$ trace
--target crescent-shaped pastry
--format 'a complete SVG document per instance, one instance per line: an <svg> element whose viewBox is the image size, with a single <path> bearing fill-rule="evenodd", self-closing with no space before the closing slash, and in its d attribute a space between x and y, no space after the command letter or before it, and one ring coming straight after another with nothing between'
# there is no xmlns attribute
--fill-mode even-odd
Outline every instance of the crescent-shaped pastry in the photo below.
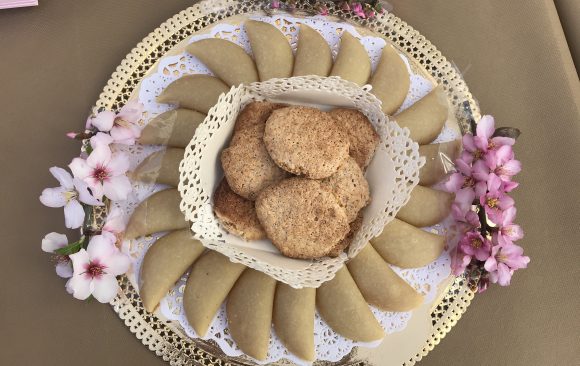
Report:
<svg viewBox="0 0 580 366"><path fill-rule="evenodd" d="M421 186L416 186L410 194L410 198L406 205L401 208L395 217L417 227L421 227L430 226L440 222L450 214L451 208L454 198L454 194Z"/></svg>
<svg viewBox="0 0 580 366"><path fill-rule="evenodd" d="M359 289L368 303L384 311L391 311L398 312L409 311L419 306L423 303L423 297L418 293L406 282L396 274L371 245L367 244L359 253L355 258L350 261L347 265L350 272Z"/></svg>
<svg viewBox="0 0 580 366"><path fill-rule="evenodd" d="M367 303L350 274L345 266L338 271L333 279L324 283L317 289L316 298L316 302L319 313L332 329L341 335L351 340L363 342L371 342L383 339L385 335L384 331L372 313Z"/></svg>
<svg viewBox="0 0 580 366"><path fill-rule="evenodd" d="M300 76L311 75L328 76L332 68L333 62L331 50L325 39L315 30L304 24L300 24L298 43L294 63L293 76Z"/></svg>
<svg viewBox="0 0 580 366"><path fill-rule="evenodd" d="M240 84L248 84L258 81L258 75L255 63L242 47L234 43L227 40L215 38L210 38L197 41L187 46L186 51L197 58L202 62L218 77L230 86L236 86Z"/></svg>
<svg viewBox="0 0 580 366"><path fill-rule="evenodd" d="M185 314L189 323L191 324L198 336L203 337L206 335L208 329L218 310L239 277L246 268L243 264L230 262L229 258L213 250L205 253L195 262L190 273L184 292L183 301Z"/></svg>
<svg viewBox="0 0 580 366"><path fill-rule="evenodd" d="M150 121L141 132L138 142L141 144L158 145L165 145L175 147L185 148L193 137L196 129L205 119L206 115L192 110L179 108L162 113Z"/></svg>
<svg viewBox="0 0 580 366"><path fill-rule="evenodd" d="M131 175L132 179L146 183L159 183L177 187L179 182L179 165L184 156L185 150L181 148L167 148L167 149L154 152L144 159L142 163L135 169Z"/></svg>
<svg viewBox="0 0 580 366"><path fill-rule="evenodd" d="M276 333L286 348L293 354L306 361L315 361L314 337L315 299L316 289L310 288L295 289L288 285L278 281L276 289L273 316L273 322Z"/></svg>
<svg viewBox="0 0 580 366"><path fill-rule="evenodd" d="M133 213L128 223L125 233L125 239L133 239L142 236L158 232L175 230L187 228L188 223L179 208L181 199L180 195L177 189L168 189L155 193L140 203Z"/></svg>
<svg viewBox="0 0 580 366"><path fill-rule="evenodd" d="M189 228L171 232L159 239L149 248L144 257L140 272L140 295L146 310L152 312L160 301L191 265L204 251L204 246L198 241L192 238Z"/></svg>
<svg viewBox="0 0 580 366"><path fill-rule="evenodd" d="M252 48L252 52L257 65L260 81L265 81L274 78L286 78L291 76L293 67L294 59L291 47L288 40L281 31L274 26L268 23L259 21L249 20L245 22L245 28Z"/></svg>
<svg viewBox="0 0 580 366"><path fill-rule="evenodd" d="M448 115L448 102L444 91L442 85L438 85L437 87L424 97L403 111L393 117L396 122L402 127L407 127L410 131L410 138L417 142L421 145L430 143L439 135Z"/></svg>
<svg viewBox="0 0 580 366"><path fill-rule="evenodd" d="M461 147L461 143L459 139L453 141L436 144L423 145L419 147L419 155L426 157L426 163L420 170L420 179L419 184L426 186L432 185L442 180L447 173L445 170L441 154L443 154L453 162L459 155Z"/></svg>
<svg viewBox="0 0 580 366"><path fill-rule="evenodd" d="M371 240L371 244L384 260L391 264L395 265L402 268L417 268L422 267L430 263L439 257L444 250L445 242L445 237L440 235L427 232L395 218L395 219L385 226L381 234Z"/></svg>
<svg viewBox="0 0 580 366"><path fill-rule="evenodd" d="M338 76L346 80L354 82L360 86L364 85L368 81L371 71L371 63L368 54L361 42L348 32L344 31L341 38L340 49L331 71L330 76Z"/></svg>
<svg viewBox="0 0 580 366"><path fill-rule="evenodd" d="M229 87L219 79L208 75L196 74L194 75L187 75L180 78L169 84L157 98L157 103L175 104L183 108L192 109L207 114L210 108L216 104L220 95L229 91Z"/></svg>
<svg viewBox="0 0 580 366"><path fill-rule="evenodd" d="M267 356L272 322L273 305L276 286L276 280L261 272L248 268L240 277L229 294L226 306L229 330L232 337L236 343L244 353L258 360L265 360Z"/></svg>
<svg viewBox="0 0 580 366"><path fill-rule="evenodd" d="M381 58L377 67L370 81L372 88L371 92L382 102L382 109L385 114L390 115L396 112L403 103L409 90L410 84L410 75L404 62L395 49L391 45L386 45L383 49Z"/></svg>

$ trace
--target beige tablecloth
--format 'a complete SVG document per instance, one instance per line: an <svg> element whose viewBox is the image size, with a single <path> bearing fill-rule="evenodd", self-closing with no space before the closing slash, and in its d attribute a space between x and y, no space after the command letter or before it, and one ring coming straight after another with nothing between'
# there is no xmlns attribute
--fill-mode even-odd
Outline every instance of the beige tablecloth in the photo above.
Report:
<svg viewBox="0 0 580 366"><path fill-rule="evenodd" d="M525 167L519 178L522 187L514 194L519 206L518 219L527 233L522 243L532 260L528 270L517 273L510 288L496 287L477 297L460 323L420 365L574 365L580 358L579 274L580 174L580 87L554 2L550 0L392 0L396 14L419 30L459 67L485 113L495 114L499 125L516 126L524 131L515 150ZM39 7L0 11L0 223L0 353L0 365L162 365L166 364L141 344L119 320L110 307L93 302L78 302L65 293L63 281L53 274L53 266L40 249L40 240L47 232L64 230L62 211L42 207L37 199L42 189L56 184L48 172L50 165L65 166L78 151L78 144L67 139L63 133L81 128L90 108L114 69L135 44L167 18L193 3L188 0L99 0L42 0ZM572 18L572 26L578 26L578 18Z"/></svg>

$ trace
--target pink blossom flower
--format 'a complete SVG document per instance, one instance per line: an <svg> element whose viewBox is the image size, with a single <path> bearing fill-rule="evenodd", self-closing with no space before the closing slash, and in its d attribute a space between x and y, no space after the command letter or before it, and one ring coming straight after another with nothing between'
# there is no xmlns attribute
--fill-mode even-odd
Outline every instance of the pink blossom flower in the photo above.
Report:
<svg viewBox="0 0 580 366"><path fill-rule="evenodd" d="M273 9L277 9L280 8L280 1L276 0L272 0L270 3L270 7Z"/></svg>
<svg viewBox="0 0 580 366"><path fill-rule="evenodd" d="M88 298L92 294L99 302L106 303L111 301L117 293L119 288L115 277L122 274L128 270L130 263L130 259L125 254L121 253L113 243L105 236L98 235L91 238L86 250L82 249L77 253L70 255L73 265L73 276L67 284L67 287L75 298L83 300Z"/></svg>
<svg viewBox="0 0 580 366"><path fill-rule="evenodd" d="M516 207L511 207L503 212L502 220L498 227L498 231L494 233L495 239L498 244L506 246L511 244L516 241L524 237L523 231L519 225L513 224L516 214Z"/></svg>
<svg viewBox="0 0 580 366"><path fill-rule="evenodd" d="M72 177L70 173L63 169L58 167L53 167L49 170L62 186L53 188L47 188L43 190L39 198L42 203L49 207L64 207L65 223L66 227L73 229L78 228L82 225L85 215L84 209L80 202L93 206L100 206L104 204L101 201L91 195L89 191L88 186L85 182L80 179Z"/></svg>
<svg viewBox="0 0 580 366"><path fill-rule="evenodd" d="M452 216L457 220L461 221L465 221L465 217L468 212L471 211L474 199L475 199L475 191L470 188L463 188L458 191L455 195L455 199L452 205Z"/></svg>
<svg viewBox="0 0 580 366"><path fill-rule="evenodd" d="M523 248L514 244L506 245L497 245L492 248L492 254L486 261L484 267L489 273L489 278L492 283L498 283L502 286L509 286L514 271L526 267L530 260L528 256L523 256Z"/></svg>
<svg viewBox="0 0 580 366"><path fill-rule="evenodd" d="M462 252L470 256L475 258L480 261L484 261L490 256L491 252L491 242L482 236L478 231L472 231L467 233L459 242L459 246Z"/></svg>
<svg viewBox="0 0 580 366"><path fill-rule="evenodd" d="M497 175L504 181L510 181L512 177L521 171L521 163L517 160L513 159L514 155L512 147L508 145L500 146L496 151L490 150L485 156L485 162L490 171Z"/></svg>
<svg viewBox="0 0 580 366"><path fill-rule="evenodd" d="M114 141L117 143L128 145L132 145L135 143L135 139L140 136L140 128L137 124L141 117L143 110L143 104L132 101L125 104L117 114L110 111L103 111L99 113L91 119L90 124L95 127L100 131L105 132L109 132Z"/></svg>
<svg viewBox="0 0 580 366"><path fill-rule="evenodd" d="M68 245L68 240L66 235L57 233L55 232L51 232L44 237L42 241L42 250L46 252L55 254L56 267L56 271L57 275L63 278L70 278L73 274L73 270L71 262L69 257L65 255L59 255L55 253L55 251Z"/></svg>
<svg viewBox="0 0 580 366"><path fill-rule="evenodd" d="M476 197L480 197L487 189L485 181L477 181L473 175L472 167L467 163L461 159L457 159L455 163L456 169L457 167L457 172L451 174L448 179L445 183L445 189L450 192L457 192L462 189L474 189Z"/></svg>
<svg viewBox="0 0 580 366"><path fill-rule="evenodd" d="M111 241L116 242L119 235L124 232L127 224L125 215L123 211L116 206L113 205L111 209L106 218L105 223L102 228L102 234L110 237Z"/></svg>
<svg viewBox="0 0 580 366"><path fill-rule="evenodd" d="M354 14L362 18L365 18L366 16L361 3L356 2L352 4L352 10Z"/></svg>
<svg viewBox="0 0 580 366"><path fill-rule="evenodd" d="M112 137L108 133L99 132L90 138L90 143L92 148L94 149L101 145L108 146L112 143L114 142Z"/></svg>
<svg viewBox="0 0 580 366"><path fill-rule="evenodd" d="M108 146L100 145L95 148L86 160L79 158L73 159L69 166L75 177L84 180L90 187L95 197L100 199L104 195L112 200L125 200L132 188L129 179L125 174L129 167L129 161L126 155L119 153L113 154Z"/></svg>
<svg viewBox="0 0 580 366"><path fill-rule="evenodd" d="M497 224L501 223L503 216L503 211L504 211L514 206L514 200L510 197L500 190L501 184L501 180L494 174L490 174L487 182L488 192L484 195L480 197L480 204L483 206L488 217L491 221Z"/></svg>
<svg viewBox="0 0 580 366"><path fill-rule="evenodd" d="M462 154L462 159L469 163L474 162L482 158L488 150L495 150L504 145L512 145L516 142L512 138L496 136L497 137L491 137L495 131L495 122L493 117L489 115L484 115L477 124L476 135L466 134L463 137L463 146L465 151Z"/></svg>
<svg viewBox="0 0 580 366"><path fill-rule="evenodd" d="M319 14L323 16L327 16L329 14L329 10L328 9L325 5L321 5L320 7L319 5L318 11L319 9Z"/></svg>
<svg viewBox="0 0 580 366"><path fill-rule="evenodd" d="M466 268L470 263L472 258L464 253L460 251L459 247L457 251L454 256L453 254L451 266L452 270L452 272L455 276L459 276L464 272Z"/></svg>

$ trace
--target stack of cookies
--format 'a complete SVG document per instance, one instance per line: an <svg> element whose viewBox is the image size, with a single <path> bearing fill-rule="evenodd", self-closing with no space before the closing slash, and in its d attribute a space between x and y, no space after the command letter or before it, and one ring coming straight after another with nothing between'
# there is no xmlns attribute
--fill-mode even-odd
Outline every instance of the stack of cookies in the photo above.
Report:
<svg viewBox="0 0 580 366"><path fill-rule="evenodd" d="M314 108L302 106L288 106L264 101L248 103L237 118L231 143L221 154L221 161L225 176L214 193L214 210L224 228L229 232L246 240L270 239L283 255L294 258L308 259L339 255L347 248L362 222L361 210L370 202L369 186L363 173L373 156L380 138L365 115L356 110L340 108L327 112Z"/></svg>

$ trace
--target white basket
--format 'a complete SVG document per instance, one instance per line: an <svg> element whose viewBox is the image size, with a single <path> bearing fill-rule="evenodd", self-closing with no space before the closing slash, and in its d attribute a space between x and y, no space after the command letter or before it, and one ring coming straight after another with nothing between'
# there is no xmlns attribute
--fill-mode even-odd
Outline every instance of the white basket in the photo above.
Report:
<svg viewBox="0 0 580 366"><path fill-rule="evenodd" d="M400 208L407 202L410 192L419 182L419 171L425 160L419 156L418 145L409 138L409 131L388 120L381 110L379 100L368 91L368 86L361 88L355 84L335 77L308 76L273 80L234 87L225 95L221 95L216 105L211 108L205 120L197 129L193 138L187 147L179 168L180 176L179 190L182 198L180 207L191 226L194 236L208 248L228 256L231 260L263 272L295 288L316 287L331 279L348 258L352 258L393 219ZM214 213L212 199L214 191L223 176L219 156L230 140L238 113L251 101L267 99L278 102L314 106L324 110L336 107L345 107L358 109L366 115L377 131L381 139L375 155L365 174L371 191L371 202L363 211L363 224L351 243L348 255L344 253L335 258L322 258L314 260L301 260L283 256L269 240L247 241L228 233L220 224Z"/></svg>

